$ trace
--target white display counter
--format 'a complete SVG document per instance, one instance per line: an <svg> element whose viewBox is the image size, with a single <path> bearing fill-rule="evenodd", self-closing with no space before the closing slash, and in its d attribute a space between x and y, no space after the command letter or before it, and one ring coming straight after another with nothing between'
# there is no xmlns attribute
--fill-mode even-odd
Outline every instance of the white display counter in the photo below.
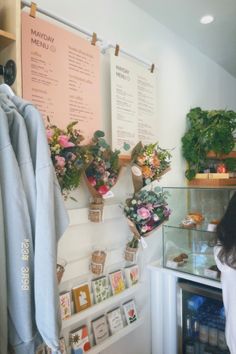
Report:
<svg viewBox="0 0 236 354"><path fill-rule="evenodd" d="M210 287L221 289L221 283L217 281L177 271L164 268L159 265L161 264L157 262L149 265L151 284L151 296L152 330L152 354L177 354L177 284L179 279L185 279L202 285L212 286Z"/></svg>

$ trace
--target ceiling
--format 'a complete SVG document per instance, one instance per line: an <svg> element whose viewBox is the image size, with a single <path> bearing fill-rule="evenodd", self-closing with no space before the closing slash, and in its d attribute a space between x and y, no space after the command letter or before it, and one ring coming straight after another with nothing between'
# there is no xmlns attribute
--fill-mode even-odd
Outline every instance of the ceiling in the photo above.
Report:
<svg viewBox="0 0 236 354"><path fill-rule="evenodd" d="M236 78L236 0L129 0L141 8L161 23L182 37L216 62L232 75ZM213 23L206 25L202 25L199 20L202 16L210 13L216 19Z"/></svg>

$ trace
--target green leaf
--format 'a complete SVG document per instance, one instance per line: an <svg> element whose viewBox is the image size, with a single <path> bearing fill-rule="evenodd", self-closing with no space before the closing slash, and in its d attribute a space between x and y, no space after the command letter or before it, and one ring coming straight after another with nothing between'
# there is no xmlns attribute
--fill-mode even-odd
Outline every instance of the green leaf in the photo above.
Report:
<svg viewBox="0 0 236 354"><path fill-rule="evenodd" d="M105 136L105 133L103 131L99 130L97 130L96 132L95 130L94 137L99 139L100 138Z"/></svg>
<svg viewBox="0 0 236 354"><path fill-rule="evenodd" d="M188 180L192 180L195 176L197 171L193 169L188 169L187 171L186 169L185 175Z"/></svg>
<svg viewBox="0 0 236 354"><path fill-rule="evenodd" d="M77 202L79 201L75 198L71 196L70 195L70 199L76 202Z"/></svg>
<svg viewBox="0 0 236 354"><path fill-rule="evenodd" d="M130 149L130 144L126 143L123 144L123 148L126 152L127 151Z"/></svg>
<svg viewBox="0 0 236 354"><path fill-rule="evenodd" d="M104 148L105 149L109 147L109 146L105 140L106 139L100 138L98 142L98 144L99 146Z"/></svg>
<svg viewBox="0 0 236 354"><path fill-rule="evenodd" d="M160 193L161 191L161 187L157 186L154 188L155 193Z"/></svg>

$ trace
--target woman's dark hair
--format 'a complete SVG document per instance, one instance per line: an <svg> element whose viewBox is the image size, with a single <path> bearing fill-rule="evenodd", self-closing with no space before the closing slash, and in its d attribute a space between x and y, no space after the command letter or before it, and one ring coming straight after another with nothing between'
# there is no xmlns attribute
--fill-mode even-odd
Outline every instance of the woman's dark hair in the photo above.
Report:
<svg viewBox="0 0 236 354"><path fill-rule="evenodd" d="M219 242L222 247L218 255L219 260L224 263L233 268L236 268L236 191L229 202L228 206L224 215L217 227L217 237Z"/></svg>

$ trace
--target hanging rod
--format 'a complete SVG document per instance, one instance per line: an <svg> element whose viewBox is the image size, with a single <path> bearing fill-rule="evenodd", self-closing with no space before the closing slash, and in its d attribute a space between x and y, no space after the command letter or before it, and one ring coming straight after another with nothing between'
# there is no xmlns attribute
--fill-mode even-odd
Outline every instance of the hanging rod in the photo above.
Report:
<svg viewBox="0 0 236 354"><path fill-rule="evenodd" d="M70 22L65 19L58 16L49 12L49 11L43 9L37 6L37 12L38 12L51 18L65 25L78 31L83 34L92 38L93 34L92 32L75 24ZM147 66L151 67L152 63L152 62L146 60L124 49L120 48L120 52L138 61ZM111 48L115 48L116 44L111 43L107 41L100 37L97 37L97 40L102 43L102 49L105 50ZM22 8L27 7L31 7L31 3L27 2L29 1L21 1Z"/></svg>

